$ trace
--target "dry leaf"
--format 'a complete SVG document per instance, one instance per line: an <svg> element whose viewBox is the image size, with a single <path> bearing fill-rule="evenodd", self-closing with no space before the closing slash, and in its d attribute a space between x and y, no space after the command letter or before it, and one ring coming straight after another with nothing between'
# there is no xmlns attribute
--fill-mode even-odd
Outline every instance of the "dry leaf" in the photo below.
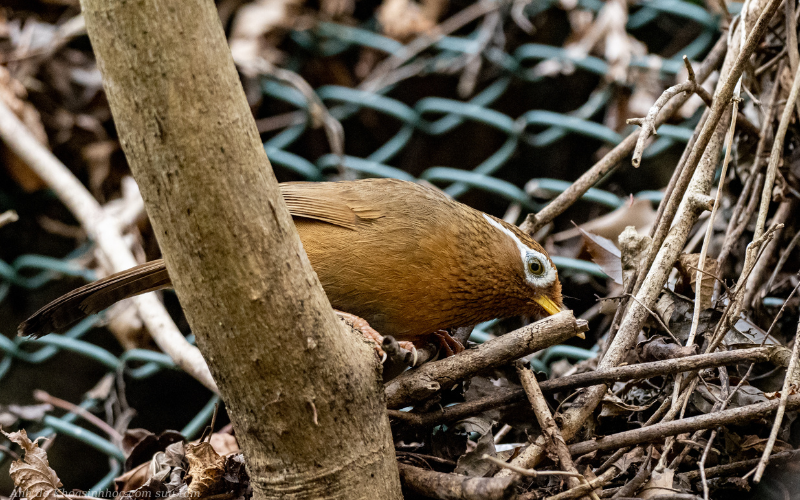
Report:
<svg viewBox="0 0 800 500"><path fill-rule="evenodd" d="M216 453L217 453L221 456L226 456L239 453L240 451L236 438L231 434L223 432L211 434L209 442Z"/></svg>
<svg viewBox="0 0 800 500"><path fill-rule="evenodd" d="M117 492L121 492L132 491L137 489L144 485L149 478L148 476L149 462L146 462L139 465L114 479Z"/></svg>
<svg viewBox="0 0 800 500"><path fill-rule="evenodd" d="M700 307L702 311L711 307L711 302L716 280L714 278L718 273L718 263L716 259L706 257L702 275L701 284ZM684 286L687 282L691 287L692 292L697 293L696 288L696 282L698 271L700 254L683 254L679 257L678 264L678 269L682 277Z"/></svg>
<svg viewBox="0 0 800 500"><path fill-rule="evenodd" d="M602 271L618 284L622 284L622 267L620 250L615 246L613 242L602 236L590 233L578 227L577 228L584 237L585 245L592 258L592 261L599 265Z"/></svg>
<svg viewBox="0 0 800 500"><path fill-rule="evenodd" d="M764 452L768 439L759 437L754 435L749 435L741 444L741 450L744 451L753 450L760 454ZM777 439L774 444L773 453L777 453L785 451L790 451L794 448L788 443Z"/></svg>
<svg viewBox="0 0 800 500"><path fill-rule="evenodd" d="M656 470L652 472L650 480L644 485L637 497L643 499L648 499L656 496L674 493L677 492L673 487L674 470L667 468L660 471Z"/></svg>
<svg viewBox="0 0 800 500"><path fill-rule="evenodd" d="M644 462L645 458L643 447L637 446L630 451L626 453L613 464L620 470L620 474L624 474L629 469L631 465Z"/></svg>
<svg viewBox="0 0 800 500"><path fill-rule="evenodd" d="M675 310L676 306L674 297L669 292L661 295L655 306L655 311L660 317L664 323L669 327L671 319Z"/></svg>
<svg viewBox="0 0 800 500"><path fill-rule="evenodd" d="M23 429L17 432L9 433L1 431L8 439L22 447L25 453L24 457L12 463L9 470L10 475L16 487L20 489L27 500L51 500L57 497L56 492L62 485L55 471L49 465L46 452L39 447L37 442L31 441L28 437L26 431Z"/></svg>
<svg viewBox="0 0 800 500"><path fill-rule="evenodd" d="M628 226L623 231L618 238L621 254L622 284L626 285L638 275L642 262L646 257L648 251L652 243L652 239L646 235L640 235L634 226Z"/></svg>
<svg viewBox="0 0 800 500"><path fill-rule="evenodd" d="M220 492L224 488L225 459L216 453L210 443L203 442L196 445L186 445L186 459L189 464L189 468L185 480L189 485L187 497L200 497Z"/></svg>

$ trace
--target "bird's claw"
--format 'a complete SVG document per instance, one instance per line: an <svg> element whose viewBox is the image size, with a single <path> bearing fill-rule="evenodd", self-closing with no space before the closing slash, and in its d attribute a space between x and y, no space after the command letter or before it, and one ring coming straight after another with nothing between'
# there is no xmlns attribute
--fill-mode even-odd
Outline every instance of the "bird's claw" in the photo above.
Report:
<svg viewBox="0 0 800 500"><path fill-rule="evenodd" d="M415 367L417 363L418 359L418 353L416 348L413 342L407 341L399 341L398 343L402 348L407 350L411 352L412 356L412 360L411 367Z"/></svg>
<svg viewBox="0 0 800 500"><path fill-rule="evenodd" d="M452 356L465 350L464 345L456 339L451 336L446 330L438 330L432 334L438 338L440 347L444 349L446 357Z"/></svg>

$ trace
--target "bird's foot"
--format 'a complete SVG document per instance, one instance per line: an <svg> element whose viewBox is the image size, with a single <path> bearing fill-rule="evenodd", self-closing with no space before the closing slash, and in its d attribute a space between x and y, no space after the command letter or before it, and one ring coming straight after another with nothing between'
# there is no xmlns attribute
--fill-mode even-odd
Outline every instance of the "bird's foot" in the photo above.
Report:
<svg viewBox="0 0 800 500"><path fill-rule="evenodd" d="M445 357L453 356L465 350L464 345L456 339L451 336L446 330L438 330L432 334L438 339L439 345L445 352Z"/></svg>
<svg viewBox="0 0 800 500"><path fill-rule="evenodd" d="M387 357L386 353L382 348L384 337L372 327L369 324L365 319L355 315L337 310L334 310L336 314L355 329L362 333L365 339L373 343L377 354L381 359L382 364L386 361ZM412 356L412 367L416 366L418 355L417 350L413 343L408 341L398 341L398 346L411 352Z"/></svg>
<svg viewBox="0 0 800 500"><path fill-rule="evenodd" d="M411 365L412 368L416 366L418 359L418 353L416 347L413 342L409 341L398 341L399 346L404 349L410 351L412 354L412 361Z"/></svg>
<svg viewBox="0 0 800 500"><path fill-rule="evenodd" d="M354 329L359 331L363 335L365 339L373 343L376 351L380 358L382 363L386 360L387 354L382 350L383 336L373 328L369 324L365 319L355 315L334 309L334 312L347 323L351 325Z"/></svg>

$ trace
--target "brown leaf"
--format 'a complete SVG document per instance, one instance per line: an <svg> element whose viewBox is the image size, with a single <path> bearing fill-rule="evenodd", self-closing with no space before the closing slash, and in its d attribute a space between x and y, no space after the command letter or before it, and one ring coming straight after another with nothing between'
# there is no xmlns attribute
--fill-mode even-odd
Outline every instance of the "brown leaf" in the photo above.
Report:
<svg viewBox="0 0 800 500"><path fill-rule="evenodd" d="M145 462L137 466L114 479L117 492L133 491L141 487L148 479L148 474L149 462Z"/></svg>
<svg viewBox="0 0 800 500"><path fill-rule="evenodd" d="M701 310L707 309L711 307L712 296L716 281L714 277L718 274L718 263L716 259L706 257L701 280L701 285L700 306ZM691 287L692 292L696 293L696 283L699 265L700 254L683 254L679 257L678 264L678 269L683 280L684 286L687 282Z"/></svg>
<svg viewBox="0 0 800 500"><path fill-rule="evenodd" d="M741 444L741 451L753 450L759 453L763 453L765 449L768 439L759 437L754 435L751 435L746 437L744 441ZM774 443L773 453L793 450L793 447L789 444L779 439Z"/></svg>
<svg viewBox="0 0 800 500"><path fill-rule="evenodd" d="M224 487L225 459L216 453L210 443L202 442L196 445L186 445L186 458L189 464L189 468L185 480L189 486L186 497L199 497L219 493Z"/></svg>
<svg viewBox="0 0 800 500"><path fill-rule="evenodd" d="M647 251L652 244L652 239L646 235L640 235L634 226L627 226L619 236L618 239L621 255L622 275L623 286L636 278L642 265L644 265L643 261L646 257Z"/></svg>
<svg viewBox="0 0 800 500"><path fill-rule="evenodd" d="M670 293L663 293L655 305L655 311L660 317L664 323L669 327L671 319L676 308L675 299Z"/></svg>
<svg viewBox="0 0 800 500"><path fill-rule="evenodd" d="M645 458L644 450L640 446L636 446L630 451L626 453L616 461L613 464L620 470L620 474L624 473L629 469L631 465L644 462Z"/></svg>
<svg viewBox="0 0 800 500"><path fill-rule="evenodd" d="M20 489L28 500L51 500L56 498L58 490L62 485L55 471L49 465L46 452L39 447L37 442L31 441L28 437L26 431L23 429L17 432L9 433L1 431L8 439L22 447L25 452L24 458L12 462L9 471L10 475L16 487Z"/></svg>
<svg viewBox="0 0 800 500"><path fill-rule="evenodd" d="M638 498L647 499L661 495L675 493L673 486L674 470L667 468L660 470L655 470L652 472L650 480L644 485L637 496Z"/></svg>
<svg viewBox="0 0 800 500"><path fill-rule="evenodd" d="M592 258L592 261L599 265L602 271L618 284L622 284L622 273L621 254L619 249L615 246L613 242L602 236L585 231L581 228L577 228L584 237L584 241L587 249Z"/></svg>
<svg viewBox="0 0 800 500"><path fill-rule="evenodd" d="M236 438L232 434L221 432L210 435L209 442L216 453L217 453L221 456L226 456L239 453L240 451Z"/></svg>

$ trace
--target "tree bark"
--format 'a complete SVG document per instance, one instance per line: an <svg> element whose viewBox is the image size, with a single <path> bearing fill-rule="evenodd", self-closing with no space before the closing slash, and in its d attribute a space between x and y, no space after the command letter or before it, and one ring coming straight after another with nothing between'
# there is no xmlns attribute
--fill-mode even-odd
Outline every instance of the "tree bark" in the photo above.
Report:
<svg viewBox="0 0 800 500"><path fill-rule="evenodd" d="M175 288L198 343L227 407L246 459L256 498L340 498L401 499L398 473L377 363L372 349L349 333L335 316L305 254L258 135L212 0L81 0L81 4L122 146L142 194Z"/></svg>

